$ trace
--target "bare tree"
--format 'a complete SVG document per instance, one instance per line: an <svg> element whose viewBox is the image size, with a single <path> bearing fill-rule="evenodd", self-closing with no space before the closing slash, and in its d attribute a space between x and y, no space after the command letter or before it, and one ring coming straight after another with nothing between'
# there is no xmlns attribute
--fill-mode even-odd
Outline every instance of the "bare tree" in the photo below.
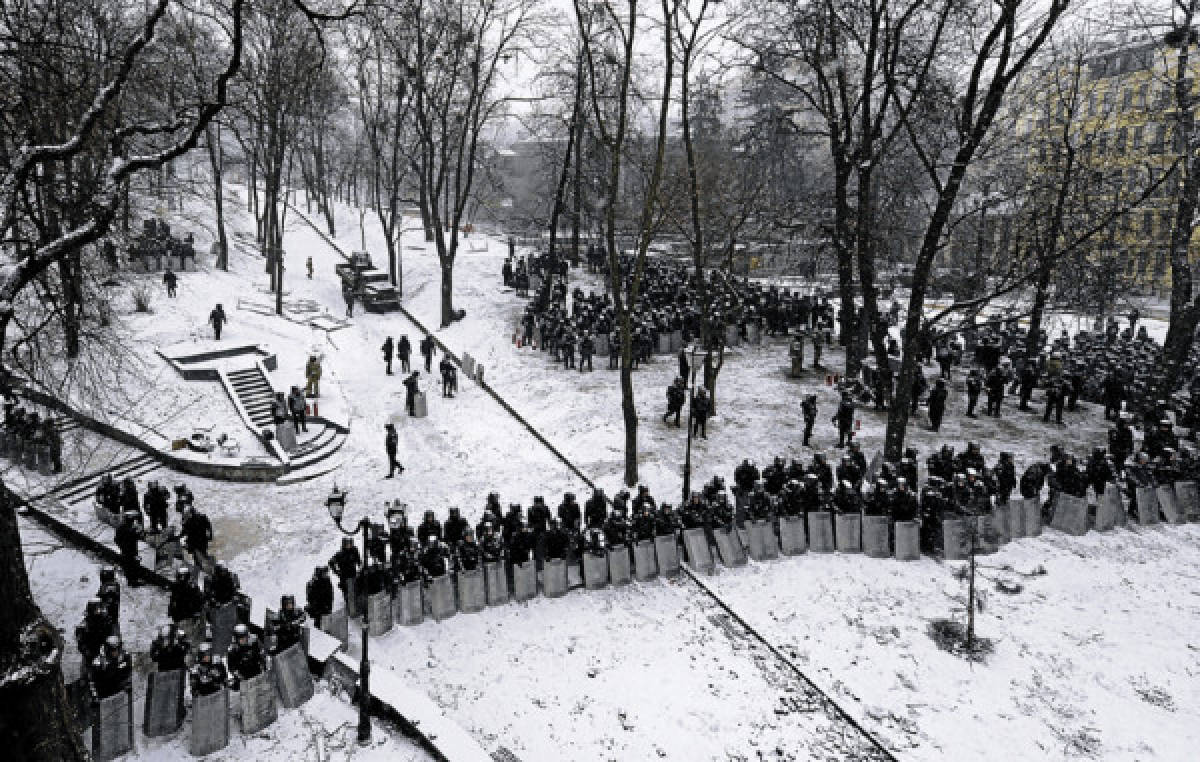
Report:
<svg viewBox="0 0 1200 762"><path fill-rule="evenodd" d="M1200 208L1200 131L1196 127L1195 112L1198 99L1194 91L1197 33L1196 28L1197 0L1173 0L1168 15L1152 20L1154 30L1162 30L1165 50L1174 52L1174 68L1170 66L1170 54L1164 53L1174 109L1169 115L1175 132L1173 144L1179 155L1180 177L1174 191L1175 209L1168 253L1171 277L1170 312L1168 332L1164 344L1158 393L1160 399L1169 399L1182 380L1200 320L1200 303L1195 292L1191 251L1197 212Z"/></svg>
<svg viewBox="0 0 1200 762"><path fill-rule="evenodd" d="M106 235L116 219L128 180L138 172L155 171L193 148L225 102L228 84L241 64L243 1L233 0L223 18L228 32L225 61L202 99L164 110L160 102L130 99L147 73L149 50L171 5L169 0L158 0L143 11L121 19L100 8L68 2L6 4L0 14L0 30L6 42L0 55L0 75L5 78L0 139L0 240L5 241L6 261L0 269L0 349L7 348L22 294L50 269L73 258ZM7 755L13 759L83 760L87 755L65 696L60 661L63 642L31 597L13 503L6 488L0 493L0 593L9 609L0 622L0 699L6 708L0 726ZM84 161L92 169L75 215L47 226L37 208L38 196L53 188L57 198L81 187L66 167ZM64 93L69 83L73 98L59 100L55 121L63 130L54 136L38 131L36 102L52 93ZM58 185L46 186L49 177Z"/></svg>
<svg viewBox="0 0 1200 762"><path fill-rule="evenodd" d="M272 291L276 293L276 312L282 314L283 236L289 168L302 125L301 117L309 113L315 83L321 76L326 61L323 42L317 29L291 0L266 0L247 21L246 61L238 85L240 118L238 125L239 141L250 149L248 157L262 186L260 202L257 188L250 188L260 209L260 239Z"/></svg>
<svg viewBox="0 0 1200 762"><path fill-rule="evenodd" d="M621 353L620 378L625 439L625 484L632 486L638 482L637 434L638 422L632 382L632 353L633 315L638 303L648 250L656 230L660 188L663 179L675 58L673 24L676 0L661 0L661 8L662 50L661 92L653 131L649 139L650 160L634 215L634 247L632 261L627 265L617 244L617 222L632 145L632 115L636 110L632 89L639 30L651 22L643 16L637 0L628 0L619 6L610 2L587 3L574 0L576 23L584 53L584 74L592 126L606 155L607 169L604 186L602 230Z"/></svg>
<svg viewBox="0 0 1200 762"><path fill-rule="evenodd" d="M421 208L439 258L441 281L441 326L449 325L455 318L453 280L453 268L477 172L482 135L502 109L507 97L496 89L500 64L517 49L526 45L538 22L536 0L416 0L400 10L400 22L411 36L407 66L412 90L411 116L416 137L414 157Z"/></svg>

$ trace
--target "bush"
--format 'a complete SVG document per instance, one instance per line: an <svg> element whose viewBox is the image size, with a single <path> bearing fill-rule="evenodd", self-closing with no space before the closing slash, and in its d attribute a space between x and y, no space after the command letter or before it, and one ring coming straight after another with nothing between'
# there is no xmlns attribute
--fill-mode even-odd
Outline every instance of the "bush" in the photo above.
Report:
<svg viewBox="0 0 1200 762"><path fill-rule="evenodd" d="M131 292L133 299L136 312L143 313L151 313L152 296L150 288L144 284L135 286Z"/></svg>
<svg viewBox="0 0 1200 762"><path fill-rule="evenodd" d="M983 662L994 650L994 644L991 639L977 636L968 645L966 628L959 622L949 619L936 619L929 623L927 633L939 648L950 653L963 657L972 662Z"/></svg>

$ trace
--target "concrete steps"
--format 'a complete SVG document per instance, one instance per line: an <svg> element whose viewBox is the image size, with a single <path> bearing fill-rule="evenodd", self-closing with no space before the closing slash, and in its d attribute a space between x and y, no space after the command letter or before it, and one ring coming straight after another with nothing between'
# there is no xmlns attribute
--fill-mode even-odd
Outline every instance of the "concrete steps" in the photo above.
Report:
<svg viewBox="0 0 1200 762"><path fill-rule="evenodd" d="M271 407L274 397L274 389L256 365L247 369L232 371L226 374L231 388L248 417L258 430L273 427L274 423L271 413Z"/></svg>

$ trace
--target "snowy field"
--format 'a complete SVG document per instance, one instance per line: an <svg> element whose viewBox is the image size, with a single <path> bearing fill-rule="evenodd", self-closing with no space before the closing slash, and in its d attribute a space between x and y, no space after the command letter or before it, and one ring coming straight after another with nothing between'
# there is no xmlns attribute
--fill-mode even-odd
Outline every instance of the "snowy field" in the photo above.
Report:
<svg viewBox="0 0 1200 762"><path fill-rule="evenodd" d="M985 575L1021 584L1016 595L989 590L978 631L996 642L996 653L985 664L970 664L939 651L925 633L928 620L960 613L962 589L951 565L926 560L907 564L849 556L809 556L722 572L708 583L740 614L904 760L1023 759L1187 760L1200 738L1199 601L1200 530L1194 525L1020 540L985 560ZM373 662L427 693L488 750L506 746L523 759L850 759L861 751L826 714L803 703L801 683L693 584L680 580L515 604L390 633L372 643ZM182 342L208 340L203 323L215 302L229 313L228 341L264 343L279 355L276 387L300 383L309 351L324 355L321 411L351 426L337 472L290 487L228 484L184 477L214 522L217 555L228 560L254 598L273 603L282 592L301 593L314 565L325 563L341 542L322 501L334 483L350 490L348 521L366 514L382 521L384 500L403 499L415 523L427 509L442 517L455 506L474 524L490 491L527 507L536 494L556 506L565 490L586 498L586 486L489 397L464 378L457 399L441 399L435 373L422 375L431 414L422 420L403 416L402 376L385 377L379 347L387 335L421 339L402 315L355 315L351 327L330 333L236 307L240 300L265 301L262 260L235 253L230 273L182 273L178 299L168 300L159 285L152 315L125 314L131 349L147 368L126 390L135 399L173 373L153 350ZM616 374L598 357L594 374L561 369L542 352L515 348L510 337L525 302L501 287L504 242L471 236L456 263L456 303L468 316L437 335L457 353L469 352L485 365L489 384L610 495L621 487L623 437ZM799 396L815 390L821 399L814 444L835 457L832 416L837 399L822 374L801 381L786 378L786 344L780 341L730 352L717 389L717 414L693 450L694 482L725 476L746 456L763 465L774 455L809 459L812 451L800 446ZM1068 427L1050 426L1006 400L1004 419L963 419L962 380L956 380L941 434L910 427L910 443L922 450L979 439L990 459L1002 448L1014 452L1019 470L1059 442L1080 453L1104 440L1105 425L1097 408L1068 416ZM660 501L679 502L685 432L661 424L665 387L677 371L674 357L662 356L636 374L641 480ZM303 757L323 733L339 742L354 710L323 693L318 701L271 729L272 741L229 750L228 759L340 758L344 755ZM333 252L310 228L289 213L286 286L292 299L313 299L337 316L344 312ZM94 569L69 550L32 559L40 603L55 620L72 629L95 582ZM436 329L439 286L434 248L414 233L404 239L405 304L421 321ZM219 387L175 379L167 386L176 401L202 396L167 434L173 436L229 403ZM141 650L166 609L161 595L150 595L123 627ZM396 420L404 475L386 481L382 426ZM339 240L346 251L359 248L358 214L339 208ZM868 454L881 442L883 419L864 409L860 436ZM413 759L409 742L393 739L381 759ZM378 228L368 217L365 236L378 265L383 253ZM173 758L180 746L142 749L144 759ZM147 418L168 416L174 403L157 405ZM314 259L315 279L303 277L307 257ZM828 352L825 364L837 369L841 352ZM250 230L253 222L237 215L234 226ZM198 230L198 251L209 244Z"/></svg>

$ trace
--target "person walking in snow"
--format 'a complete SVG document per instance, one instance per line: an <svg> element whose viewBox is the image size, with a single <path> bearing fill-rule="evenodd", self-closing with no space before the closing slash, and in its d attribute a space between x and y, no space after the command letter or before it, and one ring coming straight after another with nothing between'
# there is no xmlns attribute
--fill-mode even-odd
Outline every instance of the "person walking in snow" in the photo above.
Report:
<svg viewBox="0 0 1200 762"><path fill-rule="evenodd" d="M208 320L214 329L215 340L220 340L223 326L228 320L222 304L218 303L210 313Z"/></svg>
<svg viewBox="0 0 1200 762"><path fill-rule="evenodd" d="M385 478L393 478L397 471L403 473L405 467L397 461L398 437L394 424L388 422L384 427L386 432L385 441L385 448L389 463L389 471Z"/></svg>
<svg viewBox="0 0 1200 762"><path fill-rule="evenodd" d="M386 375L393 375L392 368L392 363L394 347L394 343L392 337L388 336L381 347L386 367Z"/></svg>
<svg viewBox="0 0 1200 762"><path fill-rule="evenodd" d="M443 397L448 397L453 398L457 390L457 380L456 369L453 363L448 356L444 356L439 366L443 384Z"/></svg>
<svg viewBox="0 0 1200 762"><path fill-rule="evenodd" d="M308 255L306 262L307 272L307 276L310 281L313 277L313 264L312 257Z"/></svg>
<svg viewBox="0 0 1200 762"><path fill-rule="evenodd" d="M420 350L424 357L426 372L431 374L431 365L436 346L432 335L428 335L422 339L420 346Z"/></svg>
<svg viewBox="0 0 1200 762"><path fill-rule="evenodd" d="M401 369L403 373L411 373L410 365L411 345L406 334L402 334L401 338L396 345L396 353L401 365Z"/></svg>
<svg viewBox="0 0 1200 762"><path fill-rule="evenodd" d="M167 289L168 298L175 298L178 280L178 278L174 272L168 267L163 276L163 281Z"/></svg>
<svg viewBox="0 0 1200 762"><path fill-rule="evenodd" d="M405 404L406 410L410 416L415 416L415 400L416 396L419 391L419 371L415 371L403 382L406 390L406 397Z"/></svg>

